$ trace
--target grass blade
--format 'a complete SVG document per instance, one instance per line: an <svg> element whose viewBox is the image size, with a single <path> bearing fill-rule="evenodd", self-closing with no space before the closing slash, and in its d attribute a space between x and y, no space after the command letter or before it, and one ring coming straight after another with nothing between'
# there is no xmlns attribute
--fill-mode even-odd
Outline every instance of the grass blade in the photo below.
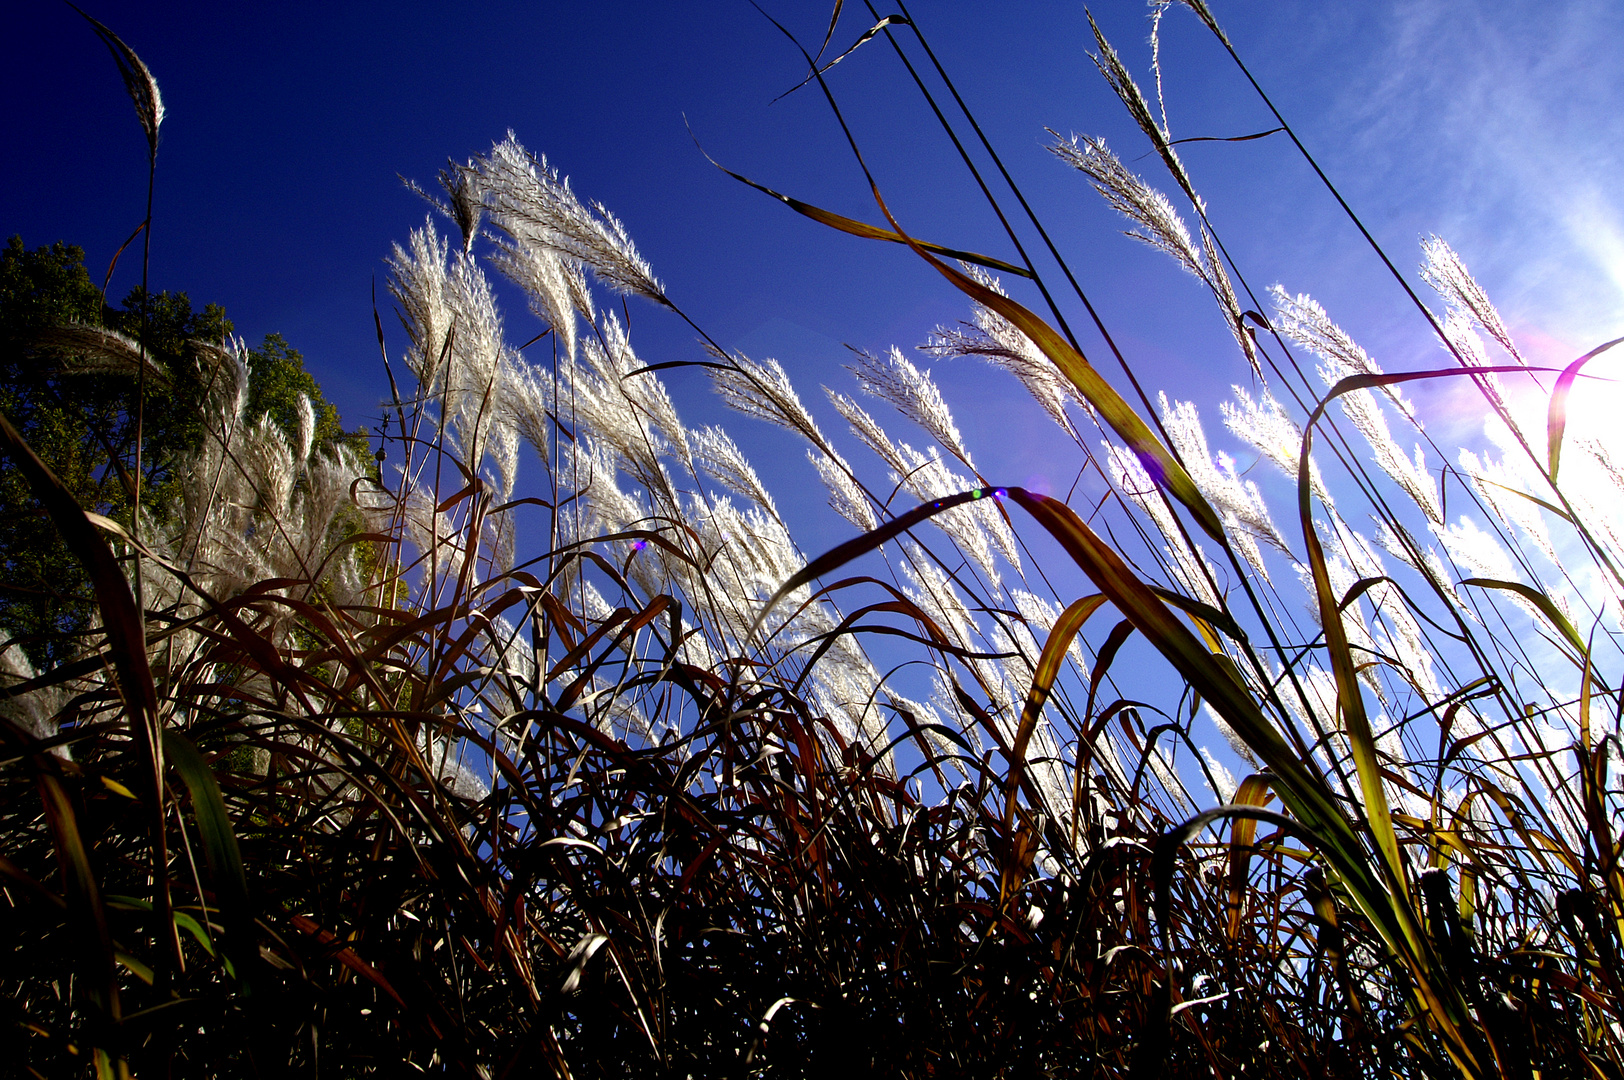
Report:
<svg viewBox="0 0 1624 1080"><path fill-rule="evenodd" d="M162 734L166 756L180 775L190 794L195 818L204 849L205 860L214 883L223 924L228 928L221 950L234 957L235 970L246 975L252 949L252 917L246 876L238 843L220 788L212 770L194 745L178 731L167 730Z"/></svg>
<svg viewBox="0 0 1624 1080"><path fill-rule="evenodd" d="M955 249L924 241L914 240L901 234L846 217L783 194L724 167L706 154L707 159L721 171L739 181L780 201L794 211L822 224L853 236L895 243L916 245L925 250L948 258L964 261L1002 273L1030 279L1034 276L1025 268L986 255Z"/></svg>
<svg viewBox="0 0 1624 1080"><path fill-rule="evenodd" d="M1590 360L1624 341L1622 336L1601 345L1575 360L1562 370L1555 383L1548 408L1547 434L1548 438L1548 465L1550 478L1554 482L1557 476L1567 417L1567 402L1574 382L1585 364Z"/></svg>

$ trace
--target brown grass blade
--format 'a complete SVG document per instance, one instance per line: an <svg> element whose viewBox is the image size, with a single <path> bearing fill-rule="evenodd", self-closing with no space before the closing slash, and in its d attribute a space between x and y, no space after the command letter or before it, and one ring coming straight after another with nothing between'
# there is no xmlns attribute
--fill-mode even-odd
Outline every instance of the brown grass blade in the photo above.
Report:
<svg viewBox="0 0 1624 1080"><path fill-rule="evenodd" d="M854 236L902 244L914 243L925 250L949 258L979 265L998 272L1030 279L1034 275L1025 268L985 255L951 248L925 241L912 240L904 235L843 216L783 194L722 166L707 155L707 159L720 170L737 180L780 201L794 211L822 224Z"/></svg>

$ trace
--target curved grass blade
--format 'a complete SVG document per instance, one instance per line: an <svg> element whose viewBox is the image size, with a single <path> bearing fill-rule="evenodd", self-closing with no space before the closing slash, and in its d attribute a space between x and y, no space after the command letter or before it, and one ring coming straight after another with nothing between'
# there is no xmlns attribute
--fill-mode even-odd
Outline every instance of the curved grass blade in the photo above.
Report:
<svg viewBox="0 0 1624 1080"><path fill-rule="evenodd" d="M1382 781L1382 770L1358 680L1358 668L1350 651L1339 602L1330 582L1328 567L1313 519L1310 459L1314 429L1333 400L1357 390L1437 378L1451 378L1497 372L1521 372L1540 370L1519 365L1349 376L1339 381L1316 406L1305 425L1298 472L1299 516L1320 615L1320 622L1337 687L1339 710L1359 778L1365 819L1381 853L1389 887L1404 900L1403 910L1413 913L1409 887L1404 874L1390 808ZM1414 918L1406 918L1406 925L1414 924ZM1412 937L1420 945L1420 936Z"/></svg>
<svg viewBox="0 0 1624 1080"><path fill-rule="evenodd" d="M8 455L56 526L65 544L86 570L94 589L117 685L131 733L142 755L141 795L147 804L153 880L158 913L155 929L170 962L179 967L180 943L169 916L170 903L162 753L157 695L148 660L145 619L112 552L89 517L51 470L34 452L4 414L0 412L0 450Z"/></svg>
<svg viewBox="0 0 1624 1080"><path fill-rule="evenodd" d="M1227 542L1219 517L1183 467L1132 408L1069 341L1026 307L933 257L926 248L905 235L888 210L875 187L874 194L880 208L906 243L964 294L1009 321L1039 348L1132 450L1154 482L1185 506L1209 536L1227 548Z"/></svg>
<svg viewBox="0 0 1624 1080"><path fill-rule="evenodd" d="M1252 815L1237 813L1233 824L1230 851L1229 889L1226 904L1228 916L1227 931L1231 941L1237 940L1241 925L1246 884L1248 880L1253 841L1258 818ZM1264 808L1272 796L1269 777L1262 774L1252 774L1239 785L1230 801L1231 806Z"/></svg>
<svg viewBox="0 0 1624 1080"><path fill-rule="evenodd" d="M1341 607L1330 580L1328 566L1313 518L1310 458L1314 419L1323 414L1319 409L1304 430L1298 481L1300 522L1319 612L1319 620L1336 683L1339 718L1353 756L1363 801L1362 814L1380 852L1389 889L1411 909L1410 894L1382 776L1376 742L1364 706L1357 668L1349 645Z"/></svg>
<svg viewBox="0 0 1624 1080"><path fill-rule="evenodd" d="M1010 752L1007 805L1005 815L1006 828L1013 820L1015 795L1024 776L1026 750L1068 650L1087 619L1108 600L1103 594L1095 594L1073 601L1055 621L1039 657Z"/></svg>
<svg viewBox="0 0 1624 1080"><path fill-rule="evenodd" d="M854 44L826 64L815 68L802 82L774 98L771 104L788 96L812 82L845 59L887 27L895 25L909 25L909 20L901 15L894 14L886 16L860 36ZM830 32L832 36L833 28L831 23ZM824 49L828 44L826 39Z"/></svg>
<svg viewBox="0 0 1624 1080"><path fill-rule="evenodd" d="M707 159L721 171L739 181L780 201L794 211L822 224L853 236L902 244L913 243L926 250L945 257L970 263L1003 273L1029 279L1034 276L1025 268L986 255L955 249L924 241L915 241L903 235L843 216L783 194L724 167L706 154Z"/></svg>
<svg viewBox="0 0 1624 1080"><path fill-rule="evenodd" d="M121 1009L113 944L99 883L83 839L69 794L59 778L42 769L36 777L45 819L55 846L63 880L63 893L87 993L107 1024L116 1025L121 1016Z"/></svg>
<svg viewBox="0 0 1624 1080"><path fill-rule="evenodd" d="M1462 580L1462 584L1478 587L1492 588L1517 594L1535 605L1568 644L1572 645L1580 657L1589 658L1589 649L1571 622L1545 593L1523 583L1494 579L1474 577Z"/></svg>
<svg viewBox="0 0 1624 1080"><path fill-rule="evenodd" d="M1624 342L1624 336L1602 344L1566 366L1557 378L1549 403L1547 428L1549 475L1554 483L1558 472L1561 448L1567 419L1567 402L1574 382L1585 364L1602 353Z"/></svg>
<svg viewBox="0 0 1624 1080"><path fill-rule="evenodd" d="M212 770L192 742L179 732L171 729L163 731L163 743L167 758L179 774L191 797L193 810L207 865L214 885L222 922L228 929L221 949L234 960L234 970L246 974L252 946L250 898L245 872L237 839L220 788Z"/></svg>

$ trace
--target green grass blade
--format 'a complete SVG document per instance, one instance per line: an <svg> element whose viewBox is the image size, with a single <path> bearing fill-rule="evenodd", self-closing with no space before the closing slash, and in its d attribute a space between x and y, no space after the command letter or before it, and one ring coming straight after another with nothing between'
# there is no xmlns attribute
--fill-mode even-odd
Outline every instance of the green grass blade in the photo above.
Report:
<svg viewBox="0 0 1624 1080"><path fill-rule="evenodd" d="M1134 453L1153 480L1190 511L1204 532L1222 544L1227 544L1219 517L1182 466L1131 407L1075 347L1037 315L1014 300L977 282L919 249L920 253L959 289L974 300L1002 316L1021 331L1050 359Z"/></svg>
<svg viewBox="0 0 1624 1080"><path fill-rule="evenodd" d="M1463 585L1495 589L1515 593L1535 605L1568 644L1572 645L1580 657L1588 657L1589 651L1583 639L1571 622L1545 593L1524 583L1475 577L1462 580Z"/></svg>
<svg viewBox="0 0 1624 1080"><path fill-rule="evenodd" d="M187 787L208 867L221 903L222 914L229 926L234 918L237 922L235 929L247 926L249 891L239 846L221 790L212 770L194 745L177 730L165 730L164 745L167 757Z"/></svg>

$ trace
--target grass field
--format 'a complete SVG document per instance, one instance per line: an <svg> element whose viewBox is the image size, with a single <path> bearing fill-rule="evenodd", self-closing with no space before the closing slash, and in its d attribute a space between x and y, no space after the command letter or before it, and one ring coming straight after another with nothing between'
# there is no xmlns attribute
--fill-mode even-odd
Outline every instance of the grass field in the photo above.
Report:
<svg viewBox="0 0 1624 1080"><path fill-rule="evenodd" d="M288 428L251 413L240 346L197 348L205 448L150 513L120 522L85 512L7 422L4 448L93 580L101 617L79 660L40 673L6 649L0 849L8 960L0 968L18 1075L828 1076L1229 1076L1624 1077L1624 868L1620 864L1624 476L1595 432L1568 431L1568 405L1613 341L1556 369L1532 364L1450 245L1430 237L1412 316L1440 345L1430 367L1384 372L1310 295L1253 290L1226 251L1163 119L1160 73L1132 73L1097 27L1098 66L1154 152L1129 164L1096 138L1051 135L1052 155L1210 293L1248 380L1227 402L1182 402L1111 347L1084 351L1060 310L1090 307L1064 262L979 254L908 233L870 177L875 212L863 223L764 189L853 243L902 243L963 297L965 317L921 347L924 359L980 358L1010 374L1056 424L1056 450L1108 488L1106 500L1073 504L983 475L928 367L900 351L853 357L857 393L824 388L849 431L824 432L780 365L728 350L676 304L618 219L511 138L424 185L437 217L395 249L377 331L390 410L376 464L316 436L309 408ZM685 425L661 379L634 351L625 303L636 300L692 327L706 352L686 365L742 416L793 432L826 490L769 491L726 430ZM1474 389L1488 424L1484 447L1433 443L1416 389L1446 381ZM801 550L777 504L825 497L853 538L828 552ZM108 32L156 158L163 105L150 72ZM896 16L863 44L934 64L925 36ZM1154 18L1196 19L1245 64L1201 0L1154 10ZM994 201L1026 239L1048 236L1011 189ZM498 310L498 278L522 291L537 326ZM139 339L123 356L139 399L149 369ZM808 44L809 85L840 112Z"/></svg>

